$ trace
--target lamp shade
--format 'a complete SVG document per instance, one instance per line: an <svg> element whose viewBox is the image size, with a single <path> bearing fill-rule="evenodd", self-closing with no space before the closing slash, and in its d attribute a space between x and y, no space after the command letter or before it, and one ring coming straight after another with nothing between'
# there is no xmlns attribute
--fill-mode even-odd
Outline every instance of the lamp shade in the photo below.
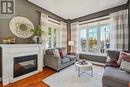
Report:
<svg viewBox="0 0 130 87"><path fill-rule="evenodd" d="M73 46L74 45L74 41L70 41L69 40L68 45Z"/></svg>

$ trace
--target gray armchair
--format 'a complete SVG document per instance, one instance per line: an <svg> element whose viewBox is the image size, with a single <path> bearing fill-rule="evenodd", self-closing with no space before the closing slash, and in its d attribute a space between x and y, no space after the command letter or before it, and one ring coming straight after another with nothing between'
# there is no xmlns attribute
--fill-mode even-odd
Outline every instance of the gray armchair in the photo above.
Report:
<svg viewBox="0 0 130 87"><path fill-rule="evenodd" d="M53 54L53 53L55 49L50 49L46 50L44 57L44 62L45 66L49 67L57 71L60 71L62 69L75 63L76 59L76 57L71 55L67 55L63 57L65 58L58 57Z"/></svg>
<svg viewBox="0 0 130 87"><path fill-rule="evenodd" d="M130 82L130 74L122 70L120 70L120 67L117 63L117 61L119 57L120 52L118 51L109 50L107 53L108 57L109 55L110 60L108 61L106 61L106 65L102 79L102 87L128 87L128 83Z"/></svg>

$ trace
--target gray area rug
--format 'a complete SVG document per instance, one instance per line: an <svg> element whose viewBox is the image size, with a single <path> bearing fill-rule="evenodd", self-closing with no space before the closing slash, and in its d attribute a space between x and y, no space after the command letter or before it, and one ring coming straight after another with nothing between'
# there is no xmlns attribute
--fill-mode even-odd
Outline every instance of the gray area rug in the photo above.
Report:
<svg viewBox="0 0 130 87"><path fill-rule="evenodd" d="M44 82L50 86L51 87L102 87L102 74L103 76L104 68L102 67L93 65L94 72L94 76L92 77L86 74L84 74L79 77L78 77L76 69L74 65L71 66L60 71L61 72L56 73L49 77L43 80L43 82Z"/></svg>

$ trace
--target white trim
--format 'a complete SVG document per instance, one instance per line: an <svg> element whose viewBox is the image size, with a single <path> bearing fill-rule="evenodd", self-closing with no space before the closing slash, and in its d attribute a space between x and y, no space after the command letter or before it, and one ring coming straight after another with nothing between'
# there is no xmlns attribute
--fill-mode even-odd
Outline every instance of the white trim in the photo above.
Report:
<svg viewBox="0 0 130 87"><path fill-rule="evenodd" d="M48 20L53 21L58 24L60 25L60 22L56 20L49 17L48 16Z"/></svg>
<svg viewBox="0 0 130 87"><path fill-rule="evenodd" d="M59 29L60 25L60 22L51 18L48 17L48 24L49 26L58 27Z"/></svg>

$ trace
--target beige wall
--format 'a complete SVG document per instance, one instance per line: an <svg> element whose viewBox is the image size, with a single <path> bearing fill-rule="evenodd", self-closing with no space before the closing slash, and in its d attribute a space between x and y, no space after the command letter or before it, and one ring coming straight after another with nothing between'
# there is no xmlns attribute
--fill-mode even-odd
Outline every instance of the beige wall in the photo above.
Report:
<svg viewBox="0 0 130 87"><path fill-rule="evenodd" d="M42 12L57 20L61 21L65 21L64 19L59 17L52 13L47 11L46 10L39 7L31 3L26 0L15 0L15 16L23 16L29 19L33 23L35 27L41 23L39 23L40 19L40 12ZM12 18L8 19L10 18L0 18L0 43L2 43L2 39L9 36L13 36L14 35L10 32L9 27L10 26L8 26L11 19ZM16 43L33 43L32 39L31 38L25 39L23 39L16 37Z"/></svg>

